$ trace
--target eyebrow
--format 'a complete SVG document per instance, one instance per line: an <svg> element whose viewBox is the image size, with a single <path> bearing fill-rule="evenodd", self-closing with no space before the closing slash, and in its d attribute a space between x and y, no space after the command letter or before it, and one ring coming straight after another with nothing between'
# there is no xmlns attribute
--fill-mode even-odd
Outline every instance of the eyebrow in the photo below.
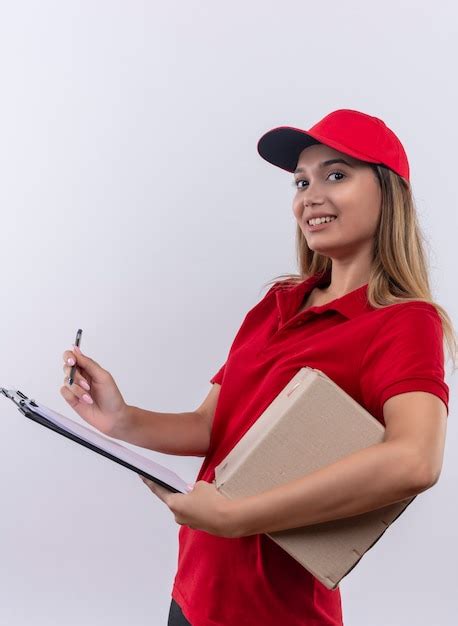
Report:
<svg viewBox="0 0 458 626"><path fill-rule="evenodd" d="M341 158L335 158L337 159L332 159L324 161L319 164L319 168L322 168L329 165L337 163L342 163L350 167L354 168L354 166L345 160ZM298 168L293 172L296 173L306 171L302 168Z"/></svg>

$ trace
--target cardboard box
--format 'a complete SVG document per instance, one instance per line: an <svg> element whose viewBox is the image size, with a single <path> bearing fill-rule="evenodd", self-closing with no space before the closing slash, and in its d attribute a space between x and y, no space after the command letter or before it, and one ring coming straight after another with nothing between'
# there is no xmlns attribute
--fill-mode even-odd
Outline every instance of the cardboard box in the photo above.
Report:
<svg viewBox="0 0 458 626"><path fill-rule="evenodd" d="M250 496L298 478L330 464L356 451L383 441L385 427L320 370L304 366L291 380L219 465L215 469L215 484L219 491L230 498ZM342 578L352 570L362 557L380 538L394 520L400 515L416 496L400 502L359 515L304 527L273 532L266 534L331 590L336 588Z"/></svg>

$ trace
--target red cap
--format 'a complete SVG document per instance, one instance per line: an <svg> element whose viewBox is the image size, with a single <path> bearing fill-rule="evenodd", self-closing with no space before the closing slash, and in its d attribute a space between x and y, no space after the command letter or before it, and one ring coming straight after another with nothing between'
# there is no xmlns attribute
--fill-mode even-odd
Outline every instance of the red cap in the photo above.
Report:
<svg viewBox="0 0 458 626"><path fill-rule="evenodd" d="M339 109L328 114L308 130L304 130L288 126L276 127L264 134L259 140L257 146L258 153L267 161L289 172L294 172L300 154L303 149L314 144L321 143L362 161L381 164L389 168L409 181L409 165L406 153L400 141L393 131L380 119L355 110L345 109Z"/></svg>

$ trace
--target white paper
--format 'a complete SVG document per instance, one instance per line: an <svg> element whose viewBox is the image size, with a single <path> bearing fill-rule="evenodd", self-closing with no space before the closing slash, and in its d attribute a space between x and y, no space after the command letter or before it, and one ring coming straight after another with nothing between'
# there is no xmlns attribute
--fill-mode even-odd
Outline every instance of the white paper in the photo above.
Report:
<svg viewBox="0 0 458 626"><path fill-rule="evenodd" d="M185 481L174 472L160 464L155 462L88 428L40 404L34 400L37 406L31 406L27 400L26 403L27 407L32 411L46 418L54 424L103 450L124 461L169 485L183 493L187 493L191 490Z"/></svg>

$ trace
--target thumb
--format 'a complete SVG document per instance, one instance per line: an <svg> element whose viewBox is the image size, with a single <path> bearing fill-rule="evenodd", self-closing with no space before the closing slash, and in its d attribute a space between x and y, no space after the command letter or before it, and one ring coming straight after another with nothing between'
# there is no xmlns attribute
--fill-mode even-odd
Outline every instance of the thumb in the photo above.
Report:
<svg viewBox="0 0 458 626"><path fill-rule="evenodd" d="M100 376L103 369L96 361L87 356L83 354L78 346L72 344L72 349L75 355L76 360L77 364L89 374L94 381L100 381Z"/></svg>

